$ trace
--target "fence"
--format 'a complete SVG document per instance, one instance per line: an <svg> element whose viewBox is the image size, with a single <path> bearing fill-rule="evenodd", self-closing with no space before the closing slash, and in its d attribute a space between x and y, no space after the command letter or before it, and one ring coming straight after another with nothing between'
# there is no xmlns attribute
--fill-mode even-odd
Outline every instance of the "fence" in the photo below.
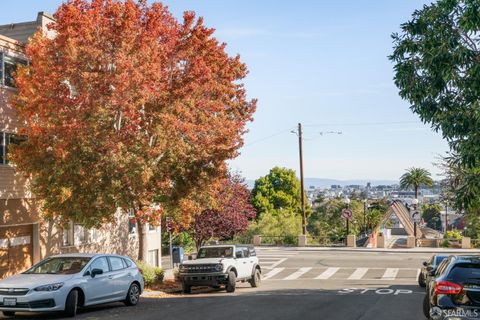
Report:
<svg viewBox="0 0 480 320"><path fill-rule="evenodd" d="M452 238L448 238L446 239L417 239L417 243L419 247L433 247L437 248L441 247L450 248L461 248L462 246L462 240L460 239Z"/></svg>
<svg viewBox="0 0 480 320"><path fill-rule="evenodd" d="M332 240L330 237L322 236L316 236L308 235L307 238L307 246L311 246L332 247L344 247L345 245L345 240L343 239Z"/></svg>
<svg viewBox="0 0 480 320"><path fill-rule="evenodd" d="M471 239L471 247L474 248L480 248L480 239Z"/></svg>

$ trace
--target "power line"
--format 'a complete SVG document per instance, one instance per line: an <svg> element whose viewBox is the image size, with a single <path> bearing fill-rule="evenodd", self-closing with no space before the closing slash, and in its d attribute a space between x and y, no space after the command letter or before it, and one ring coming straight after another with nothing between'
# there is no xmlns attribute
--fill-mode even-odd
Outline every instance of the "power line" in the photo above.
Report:
<svg viewBox="0 0 480 320"><path fill-rule="evenodd" d="M389 125L412 124L423 124L422 122L416 121L393 121L389 122L363 122L341 123L324 123L301 125L304 127L325 127L346 126L370 126ZM298 128L294 127L290 127L285 129L264 137L260 138L249 143L244 145L243 147L247 147L256 144L283 134L289 132L295 131ZM316 132L314 133L322 135L325 133L338 133L337 131L333 132ZM316 140L318 137L317 138L305 139L306 140ZM340 131L338 131L339 134L341 134Z"/></svg>
<svg viewBox="0 0 480 320"><path fill-rule="evenodd" d="M368 126L385 125L406 124L423 124L422 122L416 121L394 121L392 122L367 122L347 123L326 123L312 124L302 125L305 127L316 127L335 126Z"/></svg>
<svg viewBox="0 0 480 320"><path fill-rule="evenodd" d="M249 143L244 145L243 147L251 146L252 145L266 140L280 135L289 132L291 132L292 129L294 129L294 127L290 127L287 129L285 129L276 133L269 135L259 139L253 141Z"/></svg>

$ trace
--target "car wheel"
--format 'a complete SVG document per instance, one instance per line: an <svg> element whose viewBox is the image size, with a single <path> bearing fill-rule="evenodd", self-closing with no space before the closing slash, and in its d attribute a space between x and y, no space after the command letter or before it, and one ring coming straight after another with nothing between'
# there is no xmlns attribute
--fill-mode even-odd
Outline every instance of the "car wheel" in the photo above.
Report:
<svg viewBox="0 0 480 320"><path fill-rule="evenodd" d="M182 285L182 289L183 293L188 294L192 293L191 292L191 285L190 285L185 282L183 282Z"/></svg>
<svg viewBox="0 0 480 320"><path fill-rule="evenodd" d="M424 287L426 286L425 279L422 273L420 273L418 277L418 283L420 287Z"/></svg>
<svg viewBox="0 0 480 320"><path fill-rule="evenodd" d="M140 289L137 283L132 283L127 293L127 296L124 302L127 306L134 306L138 304L140 297Z"/></svg>
<svg viewBox="0 0 480 320"><path fill-rule="evenodd" d="M232 271L231 270L228 274L228 281L226 287L226 291L230 293L232 293L235 291L236 287L236 276L234 272Z"/></svg>
<svg viewBox="0 0 480 320"><path fill-rule="evenodd" d="M3 315L7 317L14 317L15 315L15 311L3 311Z"/></svg>
<svg viewBox="0 0 480 320"><path fill-rule="evenodd" d="M261 278L261 274L259 270L257 269L256 269L253 276L249 281L251 286L254 287L258 287L260 286Z"/></svg>
<svg viewBox="0 0 480 320"><path fill-rule="evenodd" d="M424 316L428 319L430 319L430 303L428 297L428 295L425 295L423 302L423 310Z"/></svg>
<svg viewBox="0 0 480 320"><path fill-rule="evenodd" d="M78 291L76 290L71 290L66 299L65 307L64 312L65 316L70 317L75 317L77 312L78 300Z"/></svg>

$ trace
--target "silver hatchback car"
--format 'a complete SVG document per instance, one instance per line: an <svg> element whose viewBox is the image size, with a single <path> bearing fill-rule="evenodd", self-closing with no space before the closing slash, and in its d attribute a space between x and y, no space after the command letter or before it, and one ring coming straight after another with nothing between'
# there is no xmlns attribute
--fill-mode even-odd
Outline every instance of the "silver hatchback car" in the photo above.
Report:
<svg viewBox="0 0 480 320"><path fill-rule="evenodd" d="M129 258L124 256L103 254L64 254L50 257L42 261L23 273L8 278L0 281L0 310L6 316L14 316L16 312L46 312L63 311L66 316L75 317L78 307L121 301L130 306L136 305L144 288L143 277L135 263Z"/></svg>

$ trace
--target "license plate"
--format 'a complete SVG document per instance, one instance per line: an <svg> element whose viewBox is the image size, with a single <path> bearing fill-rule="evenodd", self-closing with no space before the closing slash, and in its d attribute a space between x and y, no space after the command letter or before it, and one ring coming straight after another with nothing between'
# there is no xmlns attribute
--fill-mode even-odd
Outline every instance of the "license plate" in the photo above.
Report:
<svg viewBox="0 0 480 320"><path fill-rule="evenodd" d="M6 306L16 306L17 302L17 299L15 298L4 298L3 301L3 305Z"/></svg>

